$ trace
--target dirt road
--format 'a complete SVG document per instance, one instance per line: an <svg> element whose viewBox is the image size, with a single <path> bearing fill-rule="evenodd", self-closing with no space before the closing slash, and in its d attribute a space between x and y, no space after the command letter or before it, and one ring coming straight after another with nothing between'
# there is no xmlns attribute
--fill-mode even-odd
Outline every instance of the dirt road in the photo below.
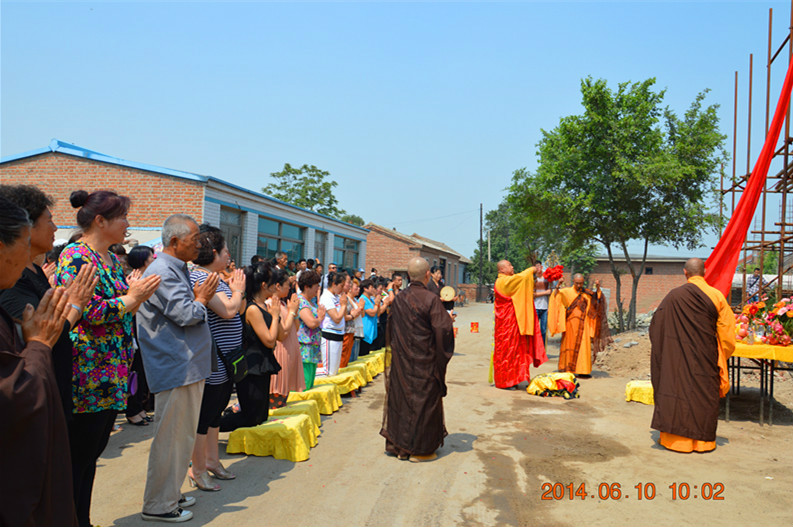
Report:
<svg viewBox="0 0 793 527"><path fill-rule="evenodd" d="M309 460L299 463L263 458L222 455L225 465L239 476L235 481L221 482L223 490L213 493L192 490L185 484L183 491L198 499L190 525L366 526L543 525L661 525L680 526L793 525L793 433L792 400L775 408L775 426L759 426L757 419L757 391L744 388L740 399L733 399L732 421L719 421L717 451L706 454L675 454L656 446L657 433L648 429L653 407L623 401L627 378L596 371L591 379L582 379L580 400L546 399L528 395L525 390L498 390L486 383L492 335L492 305L476 304L459 310L457 348L447 374L446 422L449 435L437 461L419 465L385 456L379 431L383 401L383 376L379 376L357 399L346 398L339 412L323 418L322 432ZM97 471L92 519L98 525L139 525L148 452L153 427L126 426L112 437ZM544 483L565 485L563 499L542 500ZM554 371L559 339L549 342L549 360L538 372ZM583 483L587 499L569 499L568 483L575 493ZM620 499L598 499L599 492L616 496L615 483L620 485ZM480 334L469 333L470 321L480 322ZM643 499L639 499L637 484L642 484ZM677 482L677 495L668 487Z"/></svg>

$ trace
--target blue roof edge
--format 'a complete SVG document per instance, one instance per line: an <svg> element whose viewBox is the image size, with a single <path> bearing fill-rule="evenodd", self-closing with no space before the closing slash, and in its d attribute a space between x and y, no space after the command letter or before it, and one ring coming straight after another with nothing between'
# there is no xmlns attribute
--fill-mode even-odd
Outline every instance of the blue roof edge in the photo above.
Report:
<svg viewBox="0 0 793 527"><path fill-rule="evenodd" d="M209 177L193 173L131 161L104 154L56 139L52 139L48 147L34 150L20 154L4 157L0 160L0 164L10 162L51 152L74 156L101 162L123 166L200 182L206 182Z"/></svg>
<svg viewBox="0 0 793 527"><path fill-rule="evenodd" d="M288 203L268 195L257 192L215 177L196 174L122 159L104 154L53 138L47 147L0 158L0 164L11 162L26 158L53 152L80 157L91 160L124 166L205 183L211 181L219 183L269 200L282 205L299 210L336 222L343 224L367 233L369 230L357 225Z"/></svg>
<svg viewBox="0 0 793 527"><path fill-rule="evenodd" d="M344 221L337 218L332 217L292 204L262 193L255 191L246 188L212 176L208 176L208 180L222 184L257 196L290 208L296 209L317 216L352 227L362 231L368 233L369 229L353 224Z"/></svg>

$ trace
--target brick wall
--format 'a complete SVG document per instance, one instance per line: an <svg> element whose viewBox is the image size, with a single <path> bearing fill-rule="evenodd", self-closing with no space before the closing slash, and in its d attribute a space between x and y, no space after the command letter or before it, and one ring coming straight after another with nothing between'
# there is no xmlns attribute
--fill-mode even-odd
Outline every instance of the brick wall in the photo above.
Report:
<svg viewBox="0 0 793 527"><path fill-rule="evenodd" d="M686 283L682 270L684 262L647 262L644 268L652 268L652 274L643 274L640 279L637 294L637 313L644 313L656 308L669 291ZM596 279L600 279L601 287L610 290L610 296L608 310L612 313L616 308L616 283L608 261L600 261L593 270L589 277L589 283L592 288ZM617 268L626 272L621 275L621 294L624 309L628 309L631 295L632 279L626 264L617 263ZM571 276L565 272L565 285L572 284Z"/></svg>
<svg viewBox="0 0 793 527"><path fill-rule="evenodd" d="M29 184L37 186L56 199L53 211L56 225L76 225L76 210L70 206L69 197L72 191L80 189L88 191L108 189L130 197L132 202L128 217L131 227L161 227L165 218L174 213L187 213L199 222L203 221L204 201L204 184L164 175L57 153L47 153L0 165L0 184Z"/></svg>
<svg viewBox="0 0 793 527"><path fill-rule="evenodd" d="M398 270L402 271L406 270L408 262L410 259L418 254L418 247L412 248L410 244L393 238L383 234L375 230L371 230L367 235L366 248L365 268L367 276L371 268L376 268L379 275L384 276L390 276L392 272Z"/></svg>

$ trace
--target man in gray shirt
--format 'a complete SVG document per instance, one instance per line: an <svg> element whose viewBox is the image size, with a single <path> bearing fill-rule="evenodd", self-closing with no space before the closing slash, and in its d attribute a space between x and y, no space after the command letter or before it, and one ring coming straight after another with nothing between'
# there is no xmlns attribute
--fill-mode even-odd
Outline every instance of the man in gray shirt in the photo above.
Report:
<svg viewBox="0 0 793 527"><path fill-rule="evenodd" d="M195 498L183 498L180 490L186 474L194 443L205 380L211 373L211 337L207 322L207 302L214 296L219 278L214 272L201 284L191 289L186 262L198 257L198 224L188 215L176 214L166 219L162 232L163 250L142 275L159 274L163 280L157 290L137 311L138 337L149 388L155 395L156 428L150 451L142 515L143 520L174 522L186 521L192 518L192 513L181 508L194 504Z"/></svg>

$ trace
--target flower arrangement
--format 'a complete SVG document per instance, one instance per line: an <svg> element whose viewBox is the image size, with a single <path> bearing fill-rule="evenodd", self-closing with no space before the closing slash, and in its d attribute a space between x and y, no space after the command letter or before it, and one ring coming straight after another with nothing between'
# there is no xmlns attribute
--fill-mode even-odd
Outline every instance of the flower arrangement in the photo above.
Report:
<svg viewBox="0 0 793 527"><path fill-rule="evenodd" d="M793 298L783 298L769 309L764 300L757 301L746 305L740 314L736 314L736 332L737 339L752 343L758 341L765 344L787 346L793 344Z"/></svg>
<svg viewBox="0 0 793 527"><path fill-rule="evenodd" d="M561 279L563 275L564 266L560 265L555 265L557 266L547 268L543 273L543 277L546 281L551 282L557 281Z"/></svg>

